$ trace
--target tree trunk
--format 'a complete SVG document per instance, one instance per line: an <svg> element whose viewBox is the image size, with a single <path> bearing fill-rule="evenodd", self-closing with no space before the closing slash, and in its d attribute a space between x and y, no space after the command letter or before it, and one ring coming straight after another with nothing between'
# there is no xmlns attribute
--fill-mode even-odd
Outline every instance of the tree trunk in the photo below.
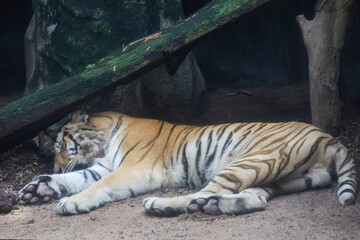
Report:
<svg viewBox="0 0 360 240"><path fill-rule="evenodd" d="M272 0L214 0L201 10L179 24L165 30L135 41L88 67L86 71L37 91L0 109L0 149L5 149L19 143L28 138L35 136L39 130L46 128L69 113L75 110L98 94L111 89L120 84L126 84L147 72L160 66L163 61L168 71L174 73L183 59L193 46L207 35L227 28L252 13L261 6L267 6Z"/></svg>
<svg viewBox="0 0 360 240"><path fill-rule="evenodd" d="M310 99L312 119L312 123L320 128L329 132L333 132L335 127L339 125L340 115L338 83L340 68L340 63L341 51L344 44L346 27L348 22L350 8L355 0L318 0L316 3L316 13L314 18L310 21L303 16L298 16L297 20L301 28L308 56L309 66L310 94Z"/></svg>

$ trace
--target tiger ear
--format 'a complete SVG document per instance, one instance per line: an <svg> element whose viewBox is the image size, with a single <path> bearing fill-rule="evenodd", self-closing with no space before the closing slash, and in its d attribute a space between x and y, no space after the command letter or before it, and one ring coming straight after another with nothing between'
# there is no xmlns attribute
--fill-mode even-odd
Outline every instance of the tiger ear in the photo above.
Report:
<svg viewBox="0 0 360 240"><path fill-rule="evenodd" d="M72 122L75 123L83 123L88 122L89 118L89 115L86 114L85 109L80 109L82 110L78 110L72 113Z"/></svg>

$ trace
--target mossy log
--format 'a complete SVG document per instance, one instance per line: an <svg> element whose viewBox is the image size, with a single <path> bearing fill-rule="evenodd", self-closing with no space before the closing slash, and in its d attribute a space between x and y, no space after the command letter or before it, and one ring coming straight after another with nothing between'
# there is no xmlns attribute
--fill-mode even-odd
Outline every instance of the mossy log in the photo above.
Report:
<svg viewBox="0 0 360 240"><path fill-rule="evenodd" d="M156 33L131 43L123 48L100 60L95 65L89 65L85 71L26 96L0 109L0 150L4 150L36 135L39 130L46 128L87 102L96 95L121 84L125 84L159 66L164 62L169 73L174 73L182 60L197 42L212 33L225 30L257 10L268 5L273 0L214 0L193 15L180 23L164 31Z"/></svg>

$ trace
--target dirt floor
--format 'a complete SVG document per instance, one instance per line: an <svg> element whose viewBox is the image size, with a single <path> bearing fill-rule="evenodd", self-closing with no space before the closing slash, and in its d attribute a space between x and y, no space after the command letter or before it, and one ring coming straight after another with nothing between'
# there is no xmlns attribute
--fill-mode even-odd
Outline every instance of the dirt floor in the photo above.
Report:
<svg viewBox="0 0 360 240"><path fill-rule="evenodd" d="M334 183L330 188L299 193L278 197L270 201L265 211L237 216L222 215L218 216L209 216L199 213L181 215L177 217L158 217L146 214L141 205L142 198L155 195L165 197L186 194L192 192L185 189L164 189L115 203L109 204L88 214L65 217L57 215L55 211L55 203L33 206L25 206L17 205L10 213L0 215L0 238L33 239L164 239L360 239L360 202L359 198L354 206L342 207L338 202L336 194L336 187ZM287 121L294 120L310 122L310 114L308 97L309 91L307 85L296 85L274 89L259 89L248 91L220 90L209 95L212 103L207 112L194 122L204 124L243 121ZM51 171L51 165L46 160L41 158L30 143L0 154L0 183L16 191L29 181L34 175ZM347 103L342 106L343 114L342 124L339 130L339 138L349 149L353 154L359 170L360 164L360 114L358 105Z"/></svg>

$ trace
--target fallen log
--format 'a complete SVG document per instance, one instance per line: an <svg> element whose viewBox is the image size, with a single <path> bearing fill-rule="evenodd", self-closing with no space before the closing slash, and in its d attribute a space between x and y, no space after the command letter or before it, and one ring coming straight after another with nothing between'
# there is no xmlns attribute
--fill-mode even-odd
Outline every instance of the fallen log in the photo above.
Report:
<svg viewBox="0 0 360 240"><path fill-rule="evenodd" d="M223 31L253 13L257 10L266 6L274 0L214 0L198 12L176 25L162 32L156 33L136 41L113 53L94 64L88 66L86 70L80 74L68 78L62 81L35 92L7 105L0 109L0 151L5 150L29 138L36 136L39 130L47 128L57 121L86 103L98 94L121 84L125 84L159 66L164 62L169 73L174 73L182 60L195 44L205 37L217 31Z"/></svg>

